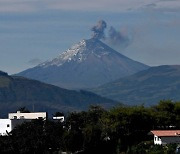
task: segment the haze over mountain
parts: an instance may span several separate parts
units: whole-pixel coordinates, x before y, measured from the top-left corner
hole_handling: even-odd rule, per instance
[[[166,99],[170,99],[176,101],[180,101],[180,65],[166,65],[162,66],[152,67],[146,70],[137,73],[128,77],[123,78],[110,83],[104,85],[92,90],[94,92],[101,95],[124,103],[125,104],[135,105],[142,104],[149,105],[156,104],[159,100]]]
[[[32,111],[33,106],[34,107],[36,112],[37,111],[46,111],[50,113],[53,113],[57,111],[67,112],[68,111],[81,110],[85,110],[91,105],[97,105],[97,104],[101,105],[105,107],[111,107],[117,103],[117,102],[104,98],[90,92],[84,91],[76,91],[63,89],[52,85],[47,84],[34,80],[29,79],[22,77],[13,76],[9,76],[5,73],[0,71],[0,116],[7,116],[7,113],[16,111],[18,108],[26,106],[28,108]]]
[[[85,40],[80,41],[80,42],[61,54],[57,57],[49,61],[44,62],[33,68],[24,71],[19,73],[18,75],[38,80],[58,86],[65,88],[74,89],[79,89],[96,87],[101,85],[115,80],[121,77],[127,76],[137,72],[148,68],[148,66],[130,59],[124,56],[111,48],[96,38]]]

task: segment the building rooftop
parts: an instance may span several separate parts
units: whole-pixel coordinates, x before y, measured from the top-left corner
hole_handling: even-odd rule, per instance
[[[166,137],[170,136],[168,137],[173,136],[180,136],[180,130],[154,130],[152,131],[151,132],[151,133],[157,136],[162,136],[160,137],[165,136],[163,137],[167,136]]]
[[[47,113],[45,112],[38,112],[26,113],[22,113],[19,111],[16,112],[18,113],[9,113],[8,116],[9,119],[42,119],[40,118],[45,119],[46,119],[47,115]]]

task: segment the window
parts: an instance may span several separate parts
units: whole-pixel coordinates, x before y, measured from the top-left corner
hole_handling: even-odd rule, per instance
[[[20,116],[20,119],[24,119],[24,116]]]
[[[7,127],[10,127],[9,123],[8,125],[7,123]]]

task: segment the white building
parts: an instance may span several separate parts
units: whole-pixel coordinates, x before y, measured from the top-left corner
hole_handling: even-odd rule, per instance
[[[18,125],[23,123],[25,121],[21,120],[17,120],[13,119],[15,120],[9,119],[0,119],[0,135],[5,136],[6,135],[14,129],[14,127],[16,127]]]
[[[180,143],[180,130],[154,130],[150,132],[154,135],[154,144],[163,145],[173,143]]]
[[[19,111],[16,112],[18,113],[9,113],[8,116],[9,119],[31,119],[29,120],[36,119],[44,119],[45,120],[47,116],[47,113],[45,112],[40,112],[26,113],[22,113]]]
[[[64,116],[59,116],[57,117],[53,117],[53,120],[58,120],[56,121],[64,122]]]
[[[9,113],[8,115],[8,119],[0,119],[0,135],[4,136],[5,135],[6,135],[14,129],[17,125],[21,124],[25,121],[27,121],[35,119],[42,119],[46,120],[47,116],[47,113],[46,112],[42,112],[28,113],[22,113],[19,111],[16,112],[18,113]]]

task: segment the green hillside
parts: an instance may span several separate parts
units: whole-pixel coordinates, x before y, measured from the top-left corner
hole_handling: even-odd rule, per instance
[[[165,66],[152,67],[147,70],[142,71],[128,77],[123,78],[115,81],[111,83],[101,86],[97,89],[93,89],[92,91],[103,96],[122,102],[125,104],[133,105],[142,104],[149,105],[156,104],[159,100],[166,99],[170,99],[175,101],[179,101],[180,99],[180,66],[178,65],[163,65]]]
[[[90,92],[82,91],[75,91],[63,89],[58,87],[43,83],[35,80],[31,80],[23,77],[9,76],[6,73],[0,72],[0,116],[3,116],[7,114],[7,112],[11,112],[16,110],[16,109],[20,107],[25,106],[31,110],[34,108],[36,112],[37,111],[47,111],[51,113],[58,111],[67,112],[65,111],[81,110],[85,110],[92,104],[100,104],[103,106],[108,107],[112,106],[117,103],[116,102],[99,96]]]

